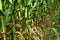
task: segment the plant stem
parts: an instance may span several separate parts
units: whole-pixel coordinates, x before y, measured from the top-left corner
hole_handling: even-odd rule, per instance
[[[15,24],[14,15],[12,15],[12,19],[13,25],[13,40],[16,40],[16,37],[15,30],[16,32],[15,28]]]
[[[4,34],[3,33],[4,39],[5,40],[6,40],[5,29],[4,25],[3,16],[1,16],[2,28],[2,30]]]

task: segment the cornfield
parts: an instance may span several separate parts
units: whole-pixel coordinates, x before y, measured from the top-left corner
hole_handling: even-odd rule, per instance
[[[0,40],[60,40],[60,0],[0,0]]]

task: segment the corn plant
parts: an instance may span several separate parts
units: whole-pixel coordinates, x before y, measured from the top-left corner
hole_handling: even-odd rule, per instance
[[[1,31],[3,32],[1,32],[3,35],[3,40],[10,40],[10,39],[13,40],[52,40],[54,39],[50,39],[50,35],[51,36],[50,34],[55,35],[52,33],[54,31],[56,36],[57,38],[57,40],[59,40],[59,35],[57,34],[60,34],[56,31],[57,30],[53,28],[60,28],[59,25],[60,27],[60,14],[59,16],[60,12],[60,1],[58,0],[0,0],[0,12],[1,26]],[[7,34],[6,30],[8,30],[7,27],[10,28],[11,28],[8,32]],[[9,38],[11,34],[11,38],[9,39],[8,39],[7,35],[9,35]],[[51,32],[52,29],[53,31]],[[19,38],[18,36],[19,34]]]

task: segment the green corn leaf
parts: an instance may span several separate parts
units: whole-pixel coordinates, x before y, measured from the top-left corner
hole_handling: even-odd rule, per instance
[[[30,21],[31,23],[31,20],[26,20],[26,22],[27,26]]]
[[[56,29],[55,28],[51,28],[55,33],[55,34],[57,38],[57,40],[60,40],[59,35]]]
[[[38,7],[38,0],[36,0],[34,3],[33,7]]]
[[[21,6],[21,1],[23,0],[18,0],[18,2]]]
[[[8,23],[11,18],[12,10],[11,9],[7,9],[5,12],[5,17],[4,21],[5,25]]]
[[[37,35],[31,27],[32,26],[28,26],[29,31],[33,34],[36,35]]]
[[[12,0],[10,0],[8,1],[12,4],[13,3]]]
[[[0,0],[0,10],[2,10],[2,1]]]
[[[0,15],[1,15],[5,16],[3,12],[0,10]]]
[[[20,17],[19,20],[21,21],[23,18],[24,17]]]

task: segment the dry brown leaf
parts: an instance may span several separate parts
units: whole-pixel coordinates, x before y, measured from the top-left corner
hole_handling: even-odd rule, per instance
[[[21,40],[25,40],[25,39],[21,33],[17,31],[18,32],[14,32],[20,36]]]

